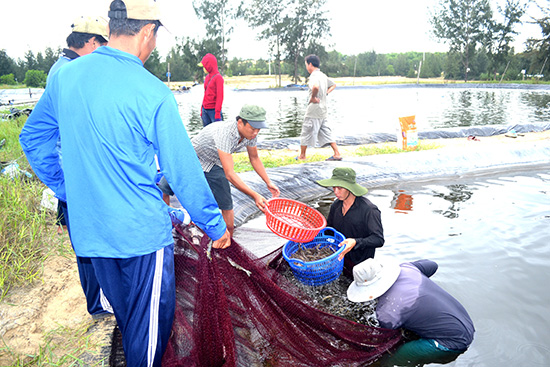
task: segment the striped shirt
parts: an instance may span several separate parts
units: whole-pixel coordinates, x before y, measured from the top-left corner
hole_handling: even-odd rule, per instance
[[[223,168],[219,157],[218,150],[231,154],[238,151],[247,146],[256,146],[257,141],[257,137],[251,140],[244,138],[239,142],[241,138],[237,126],[237,121],[218,121],[210,124],[203,128],[199,134],[192,139],[192,143],[204,172],[209,172],[215,164]]]

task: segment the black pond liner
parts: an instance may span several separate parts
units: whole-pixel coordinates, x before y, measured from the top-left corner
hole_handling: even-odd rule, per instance
[[[357,173],[357,182],[370,188],[406,181],[424,181],[442,178],[448,178],[490,173],[541,166],[546,167],[550,164],[550,140],[543,140],[532,142],[515,141],[512,145],[500,144],[485,144],[481,141],[471,141],[467,149],[440,149],[394,154],[347,158],[339,162],[314,162],[267,169],[270,179],[280,188],[282,197],[308,202],[329,194],[329,190],[318,185],[315,181],[330,177],[335,167],[352,167]],[[549,130],[550,124],[537,124],[471,128],[461,129],[449,129],[418,133],[422,139],[429,139],[451,137],[462,137],[466,139],[470,134],[480,137],[498,135],[513,129],[518,133],[537,132]],[[240,227],[249,220],[262,214],[251,199],[237,190],[232,189],[235,212],[235,224]],[[125,366],[119,330],[115,327],[110,358],[110,366]],[[240,173],[241,178],[253,189],[269,199],[270,194],[265,185],[255,172]],[[294,139],[282,139],[278,141],[262,142],[262,149],[280,149],[295,144]],[[364,144],[366,139],[374,139],[373,136],[385,136],[389,139],[394,138],[383,134],[373,134],[367,137],[357,137],[342,140],[354,144]]]
[[[469,136],[483,137],[487,137],[505,134],[514,131],[518,133],[540,132],[550,130],[550,122],[543,122],[539,123],[500,125],[491,125],[467,127],[448,128],[444,129],[424,130],[418,132],[418,137],[423,140],[430,139],[461,138],[465,138]],[[357,136],[340,136],[335,139],[338,145],[345,146],[391,142],[397,142],[397,138],[396,134],[388,133],[374,133]],[[287,149],[300,145],[300,137],[295,138],[289,138],[269,140],[258,142],[258,149],[274,150],[277,149]]]

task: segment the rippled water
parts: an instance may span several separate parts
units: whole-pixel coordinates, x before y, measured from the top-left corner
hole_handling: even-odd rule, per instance
[[[368,197],[381,209],[386,243],[376,254],[393,256],[400,261],[412,261],[425,258],[437,261],[440,270],[431,278],[453,295],[464,305],[474,322],[476,329],[475,339],[469,350],[450,365],[459,366],[550,366],[550,289],[549,285],[550,263],[550,165],[533,171],[523,171],[493,176],[464,178],[455,182],[436,181],[424,183],[407,183],[370,190]],[[331,198],[322,198],[316,204],[326,215]]]
[[[543,89],[516,89],[428,87],[392,86],[358,88],[340,87],[330,94],[328,118],[333,125],[336,136],[386,132],[391,133],[395,132],[398,124],[398,116],[416,115],[417,128],[425,130],[454,127],[535,123],[550,120],[550,91]],[[223,107],[223,113],[226,119],[233,119],[237,116],[242,105],[248,103],[259,104],[266,109],[270,128],[261,131],[260,139],[275,139],[299,136],[306,106],[307,90],[285,90],[239,91],[226,88]],[[199,114],[203,93],[202,86],[196,86],[188,92],[176,94],[181,116],[191,136],[195,135],[202,126]]]

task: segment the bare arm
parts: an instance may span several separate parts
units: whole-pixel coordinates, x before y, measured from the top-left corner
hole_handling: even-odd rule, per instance
[[[255,202],[259,209],[263,211],[265,206],[266,199],[246,185],[246,184],[234,170],[234,162],[231,154],[222,151],[218,149],[218,152],[224,171],[226,177],[231,184],[240,191],[254,199]]]
[[[336,85],[334,85],[330,86],[327,90],[327,95],[333,91],[336,87]]]
[[[271,181],[268,176],[264,166],[260,158],[259,157],[257,147],[253,146],[248,146],[247,149],[250,162],[255,171],[262,179],[266,184],[273,197],[278,197],[280,194],[279,188],[274,184]]]
[[[309,102],[312,103],[319,103],[320,101],[318,97],[317,97],[319,90],[319,85],[315,85],[311,87],[311,97]]]

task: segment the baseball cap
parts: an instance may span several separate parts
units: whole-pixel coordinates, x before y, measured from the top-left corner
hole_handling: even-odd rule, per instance
[[[253,128],[258,129],[269,127],[268,126],[265,121],[266,117],[266,113],[265,109],[259,106],[255,105],[244,105],[241,109],[239,116],[243,119],[247,121]]]
[[[162,25],[161,14],[158,2],[155,0],[121,0],[124,4],[126,8],[125,10],[121,9],[112,9],[113,5],[111,2],[110,10],[108,13],[109,18],[114,19],[124,19],[147,20],[160,20]]]
[[[107,41],[109,37],[107,28],[108,24],[107,20],[102,17],[98,17],[82,16],[75,20],[71,26],[72,28],[72,32],[85,33],[102,36]]]

